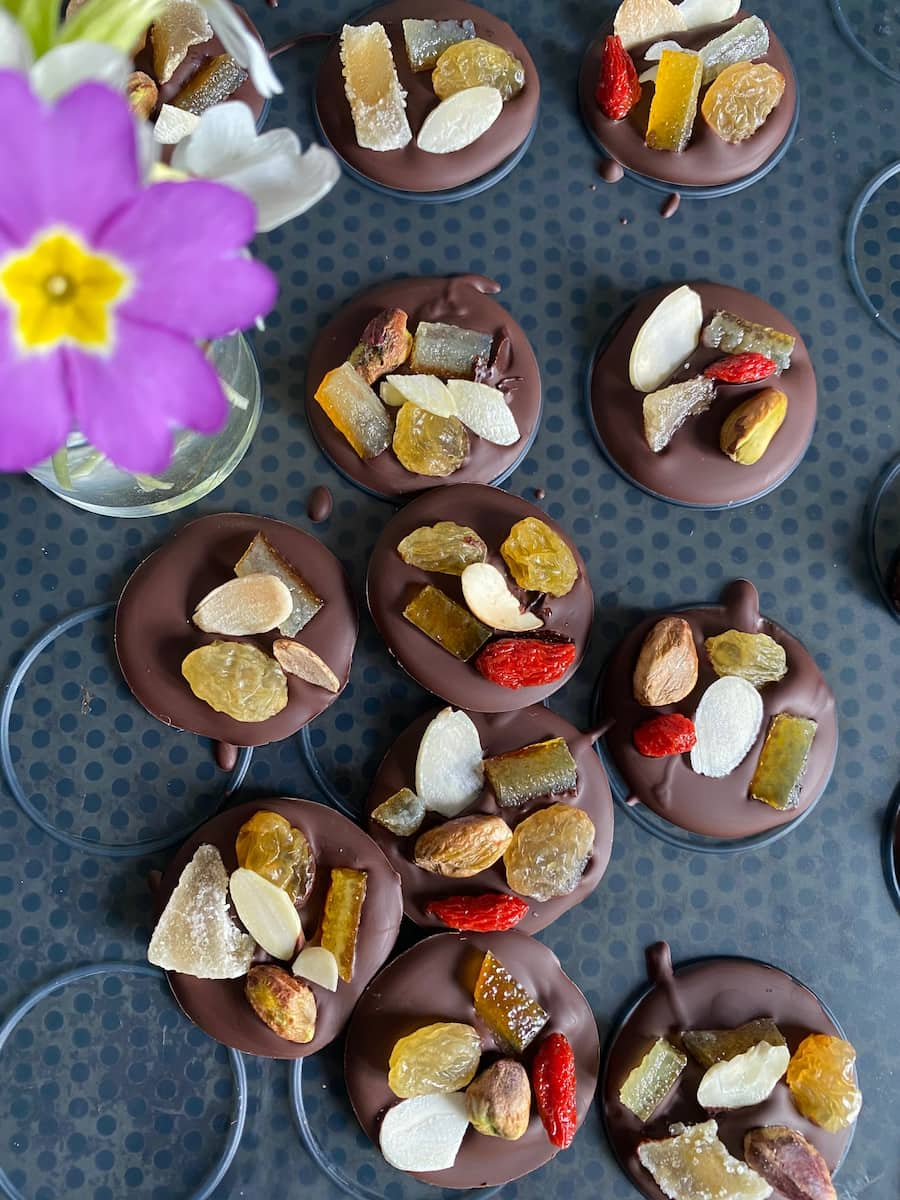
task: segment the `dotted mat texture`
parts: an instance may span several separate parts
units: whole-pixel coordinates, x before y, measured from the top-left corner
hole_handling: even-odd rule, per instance
[[[900,345],[867,315],[849,284],[842,251],[847,216],[863,185],[897,156],[900,89],[841,37],[826,0],[760,4],[792,56],[800,79],[801,123],[791,152],[763,182],[731,199],[685,202],[670,220],[660,219],[660,196],[631,182],[605,185],[576,107],[575,80],[584,48],[611,11],[571,0],[494,0],[493,8],[523,36],[541,71],[543,94],[537,137],[519,167],[497,187],[468,201],[434,207],[383,197],[345,178],[312,213],[259,240],[259,250],[282,279],[279,305],[256,342],[264,377],[265,409],[253,446],[233,477],[190,511],[136,522],[99,518],[67,506],[26,477],[0,477],[0,660],[8,677],[27,647],[57,620],[76,609],[115,598],[137,563],[191,516],[222,510],[254,511],[312,529],[346,565],[360,600],[370,548],[393,509],[344,482],[317,451],[304,417],[305,363],[317,332],[345,301],[363,288],[400,275],[481,272],[503,284],[500,298],[531,337],[545,380],[545,417],[533,448],[505,486],[540,505],[572,534],[588,566],[597,604],[594,637],[581,671],[550,703],[569,720],[585,726],[599,669],[625,631],[650,609],[716,600],[724,581],[744,574],[759,586],[762,610],[804,640],[837,695],[841,741],[835,776],[812,817],[769,849],[722,859],[670,848],[618,813],[611,864],[596,893],[540,935],[586,994],[604,1037],[618,1010],[644,982],[644,945],[666,937],[676,962],[696,955],[741,954],[770,960],[810,985],[831,1007],[856,1046],[865,1105],[838,1187],[845,1200],[896,1200],[900,1190],[896,1118],[900,1072],[896,1022],[900,977],[900,922],[882,876],[878,832],[900,773],[900,633],[867,572],[862,527],[865,494],[884,463],[900,452]],[[593,345],[625,303],[649,286],[699,276],[762,293],[797,325],[809,346],[819,381],[819,420],[809,453],[792,477],[767,499],[732,512],[689,511],[654,500],[625,483],[599,456],[584,408],[582,380]],[[107,631],[100,622],[30,671],[14,707],[10,736],[18,775],[58,826],[111,842],[163,834],[218,802],[196,738],[158,731],[117,683]],[[153,922],[146,875],[168,856],[118,858],[65,844],[33,824],[5,792],[0,807],[0,1012],[5,1016],[40,984],[83,962],[142,959]],[[228,1108],[226,1060],[194,1043],[186,1028],[178,1036],[211,1080],[188,1080],[215,1123],[197,1142],[195,1110],[179,1103],[166,1121],[128,1109],[127,1089],[98,1091],[97,1158],[65,1136],[17,1178],[29,1197],[152,1197],[159,1183],[170,1200],[189,1196],[220,1146]],[[399,731],[432,702],[394,666],[364,612],[350,686],[308,734],[255,751],[240,799],[297,794],[359,809],[374,768]],[[335,1196],[335,1185],[304,1148],[290,1106],[288,1064],[248,1061],[248,1126],[216,1197]],[[338,1051],[309,1066],[302,1088],[313,1132],[344,1178],[390,1200],[418,1200],[424,1190],[386,1168],[353,1119],[342,1088]],[[49,1132],[59,1120],[67,1028],[42,1029],[35,1009],[34,1040],[8,1047],[20,1072],[0,1103],[0,1168],[21,1167],[22,1095]],[[635,1197],[605,1143],[595,1107],[571,1150],[536,1174],[504,1189],[503,1199],[534,1200],[546,1194]],[[285,89],[268,122],[312,135],[311,94],[322,45],[313,43],[276,60]],[[271,10],[253,0],[246,4],[270,46],[295,33],[328,30],[356,13],[352,0],[315,0]],[[77,1057],[96,1081],[107,1068],[110,1045],[126,1050],[131,1008],[106,1021],[85,1020]],[[333,516],[314,528],[305,514],[309,491],[321,482],[335,493]],[[70,763],[74,782],[54,791]]]

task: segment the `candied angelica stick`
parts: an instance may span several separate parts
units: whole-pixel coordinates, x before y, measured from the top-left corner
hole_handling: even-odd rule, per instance
[[[690,139],[696,114],[703,69],[703,64],[699,55],[688,51],[663,50],[650,111],[645,141],[649,148],[674,152],[684,151]]]
[[[350,106],[359,146],[380,152],[401,149],[411,141],[412,134],[406,115],[406,95],[399,83],[390,42],[383,26],[376,22],[360,27],[345,25],[342,30],[340,49],[346,95]]]

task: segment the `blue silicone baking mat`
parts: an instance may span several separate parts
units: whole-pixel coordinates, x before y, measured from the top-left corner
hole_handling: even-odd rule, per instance
[[[864,531],[866,498],[881,469],[900,453],[900,344],[863,307],[846,273],[844,240],[855,198],[897,155],[900,89],[841,33],[828,0],[759,4],[791,54],[800,80],[800,124],[790,153],[762,182],[731,198],[683,201],[672,219],[661,219],[661,196],[630,181],[606,185],[578,113],[574,84],[584,48],[613,9],[569,0],[493,0],[492,8],[522,35],[540,69],[544,93],[535,141],[513,173],[485,193],[452,204],[425,205],[379,195],[347,177],[308,215],[259,240],[259,251],[279,273],[282,296],[256,346],[263,368],[265,408],[252,448],[231,479],[188,512],[140,521],[117,521],[69,508],[26,477],[0,477],[0,648],[7,678],[44,634],[68,615],[113,600],[138,562],[192,515],[238,509],[280,518],[315,532],[344,563],[361,601],[369,550],[393,508],[346,483],[319,454],[304,417],[305,361],[317,332],[344,302],[365,287],[403,274],[483,273],[502,283],[500,298],[531,337],[546,388],[544,422],[526,459],[504,486],[538,504],[570,532],[586,561],[597,601],[594,635],[583,667],[550,705],[586,728],[597,675],[618,640],[647,610],[714,601],[727,579],[746,575],[758,586],[762,610],[804,641],[837,695],[841,747],[832,782],[809,819],[767,848],[720,859],[671,847],[618,813],[611,864],[596,893],[541,934],[591,1003],[603,1037],[616,1012],[644,982],[644,946],[669,939],[674,959],[736,954],[765,959],[797,976],[824,998],[856,1047],[865,1107],[838,1185],[847,1200],[896,1200],[900,1187],[896,1118],[900,1069],[896,1024],[900,976],[900,921],[882,871],[881,830],[900,771],[900,633],[869,572]],[[10,745],[23,795],[46,820],[39,825],[0,782],[0,1012],[6,1019],[39,988],[80,965],[142,960],[154,917],[145,877],[171,853],[140,846],[200,821],[229,799],[199,740],[155,726],[118,685],[108,620],[102,613],[62,632],[25,670],[11,709]],[[226,1055],[188,1026],[155,978],[110,973],[75,981],[29,1010],[0,1053],[0,1167],[28,1200],[191,1197],[226,1154],[239,1084]],[[648,497],[611,469],[597,450],[583,407],[583,379],[589,354],[609,322],[632,296],[667,280],[716,279],[760,294],[791,317],[808,343],[819,381],[819,417],[811,448],[791,479],[764,499],[733,512],[685,510]],[[391,1200],[418,1200],[427,1190],[389,1170],[356,1124],[344,1093],[337,1045],[292,1080],[286,1064],[246,1060],[247,1122],[215,1197],[336,1196],[339,1185]],[[373,770],[399,731],[432,702],[393,665],[364,610],[350,686],[303,736],[255,750],[239,798],[300,794],[359,811]],[[500,1193],[507,1200],[557,1194],[630,1198],[637,1194],[615,1165],[594,1108],[569,1152]],[[295,33],[332,30],[363,6],[353,0],[314,0],[273,10],[251,0],[246,4],[270,46]],[[312,137],[311,91],[323,45],[308,44],[275,60],[285,87],[268,120]],[[148,1106],[115,1082],[110,1046],[146,1070]],[[309,492],[322,482],[335,494],[331,519],[314,527],[305,513]],[[858,0],[849,10],[856,26],[888,7]],[[90,841],[129,846],[125,855],[95,851]],[[301,1097],[310,1140],[298,1125],[293,1098]]]

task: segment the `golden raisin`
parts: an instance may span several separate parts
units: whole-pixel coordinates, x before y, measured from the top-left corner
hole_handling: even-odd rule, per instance
[[[240,828],[236,843],[237,865],[249,869],[285,891],[295,904],[304,902],[311,892],[315,875],[315,859],[309,843],[303,831],[291,825],[287,819],[275,812],[259,811]]]

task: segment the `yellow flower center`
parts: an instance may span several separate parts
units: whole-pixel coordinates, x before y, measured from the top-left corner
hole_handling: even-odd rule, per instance
[[[0,298],[8,301],[13,311],[13,333],[19,348],[26,352],[44,352],[63,343],[94,353],[105,354],[112,350],[114,337],[112,314],[117,303],[124,299],[130,289],[130,275],[121,263],[86,247],[70,232],[55,231],[41,234],[26,250],[8,257],[0,266]]]

